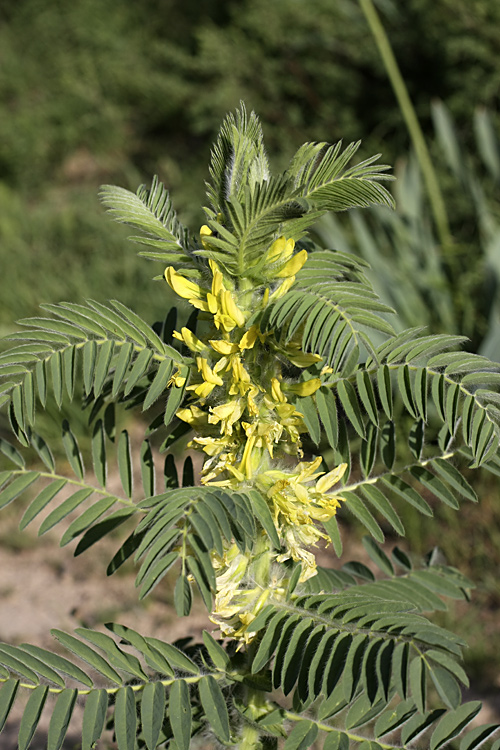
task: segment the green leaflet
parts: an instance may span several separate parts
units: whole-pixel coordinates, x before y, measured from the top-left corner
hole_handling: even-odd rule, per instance
[[[32,431],[31,436],[31,442],[38,455],[50,473],[55,473],[55,461],[52,453],[48,445],[42,437],[36,433]]]
[[[394,576],[394,568],[390,560],[382,549],[375,543],[371,537],[364,536],[362,540],[363,545],[370,557],[387,576]]]
[[[386,700],[380,700],[373,704],[368,695],[364,694],[355,700],[348,712],[345,722],[346,729],[351,730],[363,726],[377,717],[386,706]]]
[[[182,573],[177,579],[174,589],[174,606],[179,617],[186,616],[190,613],[192,604],[192,593],[190,584],[187,575]],[[141,593],[141,599],[142,597],[142,591]]]
[[[87,687],[93,687],[93,682],[85,672],[64,657],[54,654],[47,650],[30,644],[21,644],[20,649],[32,655],[41,661],[45,666],[53,669],[60,673],[65,674]]]
[[[14,703],[18,687],[19,687],[19,681],[12,678],[6,681],[0,689],[0,731],[2,730],[9,715],[11,709]]]
[[[27,750],[36,730],[47,695],[48,689],[46,686],[38,686],[32,692],[29,698],[21,720],[18,737],[18,746],[19,750]]]
[[[454,711],[444,716],[440,721],[433,733],[430,740],[430,750],[437,750],[454,737],[465,727],[469,724],[479,711],[482,704],[478,701],[472,701],[461,706]]]
[[[39,685],[39,677],[27,663],[23,660],[16,658],[17,653],[17,649],[10,649],[7,645],[5,649],[0,645],[0,663],[28,680],[35,685]]]
[[[330,389],[323,386],[316,392],[316,402],[319,415],[323,424],[328,441],[331,447],[336,449],[338,441],[338,422],[336,400],[334,395]]]
[[[375,724],[374,731],[375,738],[378,738],[390,733],[403,725],[416,713],[417,709],[413,701],[410,699],[401,702],[393,709],[388,710],[379,716]]]
[[[96,399],[99,396],[101,392],[106,379],[107,379],[109,368],[114,350],[114,341],[108,340],[103,343],[99,348],[94,373],[94,395]]]
[[[498,729],[498,724],[485,724],[468,731],[462,739],[460,743],[460,750],[474,750],[495,733]]]
[[[150,682],[145,687],[142,695],[141,706],[141,723],[147,750],[155,750],[157,745],[165,714],[165,687],[159,682]]]
[[[353,385],[347,380],[339,380],[337,387],[338,395],[344,409],[347,417],[359,435],[363,438],[365,437],[365,426],[363,420],[359,403]]]
[[[87,628],[78,628],[74,632],[79,635],[103,651],[106,655],[111,665],[123,671],[140,680],[147,680],[147,676],[144,672],[137,657],[134,656],[120,649],[114,640],[105,634],[94,631]]]
[[[323,750],[349,750],[349,740],[348,736],[344,733],[334,730],[332,730],[327,736],[323,746]]]
[[[125,396],[129,395],[134,387],[148,371],[153,355],[152,351],[148,349],[142,349],[137,356],[131,369],[128,375],[126,385],[124,389],[124,394]]]
[[[114,683],[120,685],[122,684],[122,678],[111,665],[107,662],[95,651],[81,641],[70,635],[56,629],[50,631],[65,647],[91,666],[91,667]]]
[[[116,698],[114,716],[114,729],[118,747],[118,750],[135,750],[136,745],[137,723],[137,719],[136,706],[134,692],[131,687],[122,687],[117,691]]]
[[[74,473],[78,479],[83,480],[84,476],[84,468],[82,458],[77,441],[73,433],[67,420],[64,420],[62,424],[62,439],[67,458]]]
[[[125,430],[121,432],[118,442],[118,464],[121,483],[124,491],[127,497],[131,498],[133,489],[132,482],[133,475],[132,470],[132,459],[130,441],[128,432]]]
[[[403,536],[405,532],[404,527],[401,520],[390,502],[380,490],[375,485],[365,484],[360,487],[363,494],[374,507],[391,525],[397,533]]]
[[[379,525],[366,506],[353,492],[343,490],[342,495],[344,497],[346,506],[358,519],[367,529],[378,542],[383,542],[385,537]]]
[[[58,695],[52,714],[49,727],[47,743],[47,750],[60,750],[63,744],[76,701],[78,691],[75,689],[65,689]]]
[[[409,683],[412,697],[420,713],[424,715],[426,707],[427,687],[427,671],[425,663],[422,658],[414,658],[411,662],[409,672]]]
[[[15,478],[0,493],[0,508],[5,507],[27,490],[32,484],[38,480],[39,476],[39,472],[26,472]]]
[[[409,744],[415,737],[419,736],[422,732],[433,724],[445,713],[445,709],[440,708],[432,711],[423,713],[419,712],[410,719],[402,729],[401,740],[402,744],[405,745]]]
[[[39,528],[38,535],[41,536],[58,524],[77,508],[94,493],[92,488],[88,488],[86,489],[81,489],[74,493],[46,516]]]
[[[155,491],[155,468],[151,446],[148,440],[144,440],[141,445],[140,454],[141,475],[144,493],[146,497],[154,495]]]
[[[174,681],[170,690],[169,699],[169,717],[175,741],[180,750],[189,750],[191,742],[191,736],[192,714],[189,690],[188,686],[185,680],[180,679]]]
[[[108,694],[104,689],[91,691],[86,701],[83,718],[82,729],[82,750],[92,750],[94,745],[100,737],[103,731],[106,719],[106,715],[108,704]]]
[[[230,738],[229,723],[229,718],[225,699],[217,682],[211,675],[202,677],[199,683],[199,693],[202,705],[209,723],[218,738],[223,742],[229,742]]]
[[[311,747],[317,737],[319,731],[317,725],[311,721],[307,720],[303,720],[296,723],[291,732],[290,732],[284,745],[284,750],[305,750]]]
[[[15,671],[19,671],[14,665],[18,666],[23,665],[31,672],[24,674],[36,684],[38,680],[31,670],[39,674],[59,687],[65,687],[64,681],[56,671],[38,657],[26,651],[22,648],[1,644],[0,647],[0,662],[9,666],[9,662],[4,660],[11,656],[11,665]]]
[[[145,638],[147,644],[161,655],[166,658],[171,665],[177,669],[192,675],[198,675],[200,671],[199,667],[185,654],[179,649],[172,645],[159,640],[155,638]]]

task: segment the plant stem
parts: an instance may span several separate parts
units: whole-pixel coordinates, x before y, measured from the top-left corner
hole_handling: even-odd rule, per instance
[[[255,721],[263,715],[267,713],[268,709],[266,701],[265,694],[260,690],[249,688],[247,694],[247,702],[248,712],[251,718]],[[262,746],[259,738],[260,732],[256,727],[249,723],[245,723],[242,728],[241,733],[241,738],[238,746],[238,750],[256,750]]]
[[[453,242],[444,201],[437,177],[423,133],[405,83],[393,52],[387,35],[372,0],[359,0],[363,12],[371,30],[399,105],[413,143],[424,179],[440,242],[444,249],[450,248]]]

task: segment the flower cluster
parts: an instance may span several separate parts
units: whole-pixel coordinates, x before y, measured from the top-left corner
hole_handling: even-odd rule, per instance
[[[334,515],[342,499],[329,491],[341,478],[346,468],[345,463],[327,474],[319,471],[321,457],[309,462],[302,462],[301,433],[306,431],[302,416],[293,403],[296,397],[312,396],[321,385],[319,376],[290,383],[283,377],[281,361],[285,358],[296,367],[305,368],[320,361],[317,355],[302,352],[299,343],[291,341],[284,347],[258,328],[259,314],[268,304],[288,291],[307,258],[305,249],[294,254],[295,241],[280,237],[267,250],[262,278],[270,284],[257,289],[237,288],[234,280],[223,273],[214,259],[208,260],[211,277],[205,286],[170,267],[165,270],[165,278],[174,292],[200,311],[200,318],[210,324],[209,332],[201,340],[187,326],[172,334],[192,352],[192,363],[187,390],[191,396],[189,403],[177,411],[177,417],[189,424],[195,433],[191,446],[206,454],[201,477],[202,484],[234,488],[255,487],[266,498],[283,548],[281,553],[267,553],[268,559],[280,564],[289,559],[302,564],[302,582],[316,574],[315,558],[308,548],[327,536],[316,526]],[[223,558],[213,560],[218,570],[216,599],[212,618],[220,627],[223,634],[245,639],[250,638],[249,625],[270,594],[277,598],[282,588],[278,578],[269,572],[257,582],[252,571],[252,560],[233,545],[226,550]],[[201,242],[208,249],[211,235],[209,227],[201,227]],[[172,377],[171,385],[186,385],[179,372]],[[299,462],[287,469],[294,456]]]

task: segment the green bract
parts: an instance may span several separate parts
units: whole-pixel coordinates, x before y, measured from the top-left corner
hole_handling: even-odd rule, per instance
[[[464,599],[472,583],[433,556],[417,568],[397,546],[389,556],[382,546],[385,533],[405,535],[397,507],[406,502],[428,516],[437,500],[457,509],[477,496],[459,470],[460,463],[499,470],[500,408],[498,368],[483,357],[458,351],[462,336],[427,335],[417,327],[395,335],[390,322],[392,311],[379,301],[364,273],[367,264],[343,252],[318,249],[305,234],[324,212],[393,203],[381,181],[389,178],[375,157],[349,167],[358,145],[304,144],[281,176],[270,173],[258,118],[241,108],[225,120],[212,153],[205,224],[194,235],[177,220],[167,191],[157,180],[134,195],[120,188],[104,187],[101,196],[113,217],[140,232],[133,238],[149,248],[141,254],[166,266],[162,293],[179,297],[183,322],[172,309],[163,322],[152,327],[120,302],[46,305],[49,316],[21,321],[25,329],[9,338],[19,342],[0,356],[1,399],[9,414],[14,443],[1,439],[0,508],[24,495],[23,529],[44,511],[40,534],[59,526],[62,546],[77,540],[75,554],[83,553],[127,520],[134,528],[109,564],[108,574],[134,556],[140,598],[146,597],[168,575],[178,616],[190,615],[193,593],[201,597],[215,629],[199,643],[170,644],[117,624],[107,624],[110,635],[82,627],[72,634],[53,631],[66,655],[32,646],[0,644],[0,721],[3,726],[18,696],[29,695],[19,733],[19,748],[28,748],[45,703],[52,709],[48,749],[61,748],[77,699],[85,702],[81,747],[89,750],[111,726],[119,750],[229,746],[245,749],[325,747],[406,748],[425,730],[432,750],[438,750],[469,726],[481,707],[478,702],[462,703],[461,686],[469,683],[460,662],[464,642],[428,619],[432,612],[446,609],[445,598]],[[63,470],[36,425],[36,413],[52,398],[59,406],[82,391],[92,427],[89,457],[83,457],[70,423],[62,421]],[[332,544],[332,559],[343,551],[337,514],[352,513],[367,530],[364,546],[376,572],[359,562],[321,568],[315,558],[318,542]],[[136,462],[127,430],[116,435],[115,406],[143,412],[144,437]],[[195,477],[191,457],[186,458],[180,483],[171,447],[189,435],[188,447],[204,456],[200,475]],[[471,750],[495,733],[496,725],[484,725],[465,733],[461,748]],[[109,463],[116,463],[123,491],[118,494],[108,488]],[[164,464],[165,485],[156,489],[159,460]],[[39,459],[26,467],[34,448]]]

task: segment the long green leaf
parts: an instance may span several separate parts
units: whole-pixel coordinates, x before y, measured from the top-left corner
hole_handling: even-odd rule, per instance
[[[229,742],[230,738],[229,719],[226,701],[217,682],[212,676],[208,676],[202,677],[199,683],[199,690],[200,698],[206,717],[214,732],[221,742]]]
[[[136,746],[137,722],[136,706],[134,692],[131,687],[123,687],[117,691],[114,716],[114,727],[118,750],[135,750]]]
[[[145,686],[142,697],[141,706],[141,718],[142,730],[148,750],[156,750],[157,745],[165,714],[165,687],[159,682],[150,682]]]
[[[53,710],[49,726],[47,745],[47,750],[60,750],[63,744],[73,712],[77,697],[78,691],[75,689],[65,689],[59,695]]]
[[[169,717],[175,741],[180,750],[189,750],[191,742],[191,734],[192,716],[191,703],[188,685],[184,679],[174,681],[170,691],[169,712]]]
[[[83,718],[82,731],[82,750],[92,750],[102,735],[106,719],[106,715],[108,704],[108,695],[105,689],[91,691],[86,701]]]
[[[19,685],[19,681],[11,678],[4,683],[0,690],[0,733],[3,728],[7,720],[12,707],[13,707]]]
[[[30,744],[39,722],[42,710],[47,696],[48,688],[45,686],[39,686],[34,689],[29,698],[21,720],[18,737],[18,750],[27,750]]]

